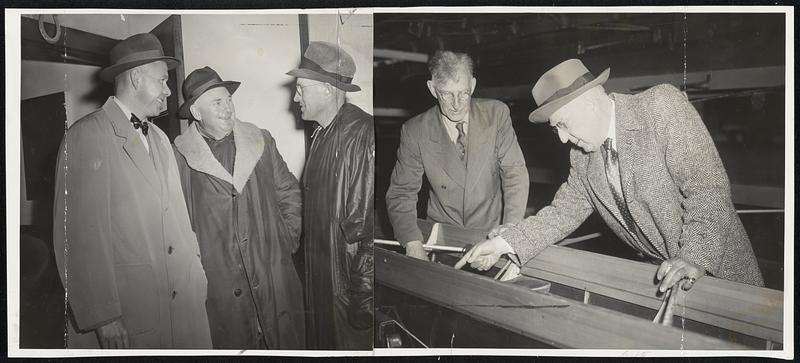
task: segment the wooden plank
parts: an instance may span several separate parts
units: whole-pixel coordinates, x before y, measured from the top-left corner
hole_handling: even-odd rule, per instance
[[[377,262],[375,278],[378,283],[415,296],[544,343],[563,348],[628,349],[698,349],[709,350],[732,349],[740,350],[748,347],[697,333],[664,326],[600,307],[586,305],[547,294],[531,291],[523,287],[505,283],[440,264],[415,259],[380,248],[374,248]]]
[[[522,268],[522,274],[569,286],[657,310],[663,298],[657,295],[657,287],[653,280],[658,266],[599,254],[556,246],[550,246]],[[783,293],[780,291],[748,285],[711,277],[703,277],[686,295],[685,301],[677,301],[675,309],[676,316],[682,315],[692,320],[772,341],[783,343]]]
[[[659,308],[663,297],[657,294],[657,286],[653,280],[658,266],[595,253],[557,246],[550,246],[522,267],[521,274],[565,285],[653,309]],[[783,344],[783,295],[781,291],[748,285],[711,277],[704,277],[687,293],[685,301],[679,301],[674,311],[684,313],[684,318]],[[447,225],[441,225],[437,244],[453,246],[473,245],[484,240],[488,232]],[[419,219],[418,224],[426,239],[434,223]]]

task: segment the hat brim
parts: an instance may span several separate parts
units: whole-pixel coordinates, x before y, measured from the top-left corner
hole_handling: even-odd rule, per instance
[[[598,77],[572,92],[555,100],[546,103],[529,114],[529,121],[533,123],[543,123],[548,122],[551,115],[556,111],[588,90],[607,81],[610,73],[610,68],[606,68]]]
[[[310,79],[323,82],[328,83],[346,92],[354,92],[362,90],[359,86],[353,84],[341,82],[333,78],[319,73],[309,69],[300,68],[294,69],[285,74],[299,78],[303,78]]]
[[[192,117],[190,110],[191,105],[202,95],[209,90],[220,87],[226,87],[232,96],[238,88],[242,82],[234,81],[221,81],[223,82],[214,83],[209,86],[204,90],[195,96],[188,99],[180,106],[178,110],[178,114],[179,118],[184,119],[191,119]]]
[[[135,60],[133,61],[115,64],[102,69],[99,76],[104,81],[112,83],[117,75],[129,69],[157,61],[165,61],[168,70],[173,69],[182,63],[180,60],[174,57],[162,56],[163,57],[158,57]]]

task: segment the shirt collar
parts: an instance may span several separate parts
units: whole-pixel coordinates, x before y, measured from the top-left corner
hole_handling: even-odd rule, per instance
[[[130,120],[132,113],[123,103],[119,99],[114,96],[111,96],[111,98],[119,107],[125,115],[126,119]]]

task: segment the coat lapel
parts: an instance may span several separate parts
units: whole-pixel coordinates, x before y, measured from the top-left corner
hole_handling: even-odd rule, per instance
[[[176,138],[175,143],[177,149],[185,158],[190,168],[218,178],[231,184],[241,194],[250,176],[261,157],[265,146],[261,130],[255,126],[236,119],[234,123],[233,133],[236,146],[233,175],[228,172],[219,162],[213,154],[197,128],[197,124],[193,123],[184,133]]]
[[[254,125],[237,120],[235,120],[233,131],[236,148],[236,153],[234,162],[233,181],[234,187],[241,193],[245,186],[249,177],[263,154],[264,146],[264,138],[260,129]]]
[[[489,129],[490,121],[485,119],[475,107],[474,100],[471,104],[470,117],[467,138],[468,136],[467,157],[467,172],[466,176],[467,184],[466,192],[469,193],[480,181],[479,177],[486,168],[489,159],[497,156],[493,148],[495,144],[489,141],[492,134]]]
[[[150,185],[157,190],[161,190],[161,184],[158,177],[152,160],[145,147],[128,119],[126,119],[125,114],[110,97],[103,106],[103,110],[107,114],[116,135],[124,139],[123,148],[136,167],[142,174],[144,178]]]
[[[466,175],[466,169],[463,162],[457,154],[455,147],[450,139],[438,113],[438,109],[435,109],[436,114],[425,123],[428,127],[432,149],[437,155],[436,160],[441,163],[440,166],[452,180],[463,188]]]
[[[213,154],[197,128],[197,123],[192,123],[184,132],[175,139],[175,144],[176,148],[186,160],[189,167],[194,170],[205,173],[227,182],[233,185],[233,177],[218,161]]]
[[[648,242],[653,240],[653,236],[657,233],[650,230],[651,225],[647,225],[641,222],[648,219],[638,217],[646,214],[639,204],[635,202],[635,177],[637,169],[642,165],[641,160],[637,156],[644,154],[640,149],[640,144],[637,139],[642,128],[637,116],[636,111],[626,100],[624,96],[612,95],[615,101],[616,111],[615,115],[617,124],[617,136],[618,140],[617,145],[619,159],[621,183],[622,191],[630,212],[639,228],[648,241],[640,241],[650,245],[654,250],[658,250],[662,255],[666,256],[666,251],[660,250],[653,244]]]

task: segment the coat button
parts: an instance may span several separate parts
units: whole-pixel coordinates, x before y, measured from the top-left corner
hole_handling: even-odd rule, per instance
[[[446,185],[442,185],[441,188],[443,189],[447,189]]]
[[[260,283],[256,280],[254,280],[253,283],[253,288],[258,288],[259,284]]]
[[[240,296],[242,294],[242,290],[239,288],[235,288],[233,292],[236,297]]]
[[[172,254],[174,250],[173,246],[169,246],[168,248],[168,252],[167,250],[168,254],[172,255],[170,254]]]
[[[172,291],[172,299],[176,299],[175,298],[177,294],[177,293],[176,291]]]

